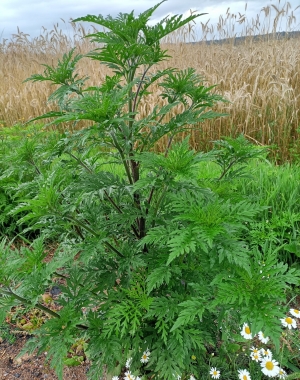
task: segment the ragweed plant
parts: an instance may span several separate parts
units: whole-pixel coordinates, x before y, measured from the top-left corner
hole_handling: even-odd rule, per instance
[[[244,240],[245,225],[264,209],[250,203],[246,198],[235,201],[221,196],[208,187],[204,188],[197,179],[201,161],[213,160],[222,165],[224,174],[215,181],[231,180],[233,164],[241,162],[234,151],[197,153],[189,149],[188,138],[176,143],[176,135],[196,127],[201,121],[223,116],[210,109],[218,102],[224,101],[215,91],[214,87],[206,87],[203,78],[192,68],[182,71],[174,69],[155,70],[155,65],[168,58],[167,52],[161,48],[160,40],[201,15],[193,14],[184,20],[181,16],[168,17],[151,27],[147,22],[162,2],[135,17],[133,12],[116,17],[88,16],[75,20],[95,23],[106,29],[86,36],[97,44],[95,49],[85,56],[66,54],[56,67],[47,66],[43,74],[33,75],[28,81],[48,81],[59,86],[49,100],[57,102],[59,109],[36,118],[54,118],[53,124],[90,121],[89,127],[72,134],[66,132],[63,137],[40,162],[41,169],[35,164],[34,193],[27,192],[12,213],[21,216],[19,223],[25,223],[50,238],[59,236],[61,245],[50,259],[45,257],[41,238],[29,248],[14,251],[3,242],[1,248],[0,283],[2,320],[12,307],[21,304],[43,310],[51,316],[41,327],[33,331],[35,336],[25,349],[47,353],[61,380],[64,359],[76,340],[86,342],[85,353],[92,363],[89,373],[90,379],[98,379],[105,370],[118,377],[120,364],[131,358],[126,378],[137,376],[166,379],[198,377],[200,370],[208,377],[211,370],[206,353],[219,344],[225,323],[230,328],[230,313],[241,323],[250,322],[255,333],[261,330],[278,342],[280,334],[278,326],[278,302],[285,302],[285,291],[291,284],[299,284],[299,273],[278,262],[269,245],[263,252],[249,247]],[[93,59],[109,67],[113,73],[100,84],[86,87],[86,77],[79,78],[75,71],[77,62],[82,59]],[[155,85],[160,88],[160,101],[142,118],[140,109],[144,109]],[[40,296],[59,286],[60,292],[56,298],[57,310],[41,301]],[[163,137],[166,141],[164,152],[157,153],[154,147]],[[242,161],[255,156],[248,145]],[[34,164],[38,161],[37,152],[33,152]]]

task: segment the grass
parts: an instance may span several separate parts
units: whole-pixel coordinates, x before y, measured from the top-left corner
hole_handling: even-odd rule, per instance
[[[300,209],[299,202],[300,192],[299,185],[300,167],[296,164],[291,165],[288,163],[278,166],[267,161],[257,160],[252,160],[245,166],[242,176],[232,181],[223,181],[219,182],[215,180],[220,174],[220,169],[215,163],[201,163],[199,166],[199,181],[202,181],[204,187],[207,186],[211,188],[222,197],[226,199],[226,197],[240,201],[246,199],[254,203],[266,207],[257,219],[246,226],[249,236],[248,240],[250,245],[258,244],[262,247],[267,240],[271,241],[278,247],[282,246],[277,252],[279,259],[293,266],[299,266],[300,246],[298,242],[299,238],[300,224]]]
[[[250,141],[260,144],[272,146],[272,156],[277,162],[298,159],[300,153],[298,143],[299,133],[300,85],[299,75],[300,69],[300,49],[299,38],[275,38],[277,32],[284,30],[292,31],[297,21],[295,15],[297,9],[291,9],[289,3],[264,7],[258,16],[252,19],[247,16],[247,4],[244,14],[232,14],[229,9],[225,15],[221,15],[216,26],[201,22],[197,25],[191,24],[163,42],[173,58],[161,65],[180,68],[193,67],[203,76],[209,85],[218,84],[216,90],[228,99],[228,103],[218,105],[216,111],[227,112],[229,116],[214,120],[208,120],[201,124],[200,128],[192,132],[191,139],[192,146],[197,150],[206,149],[211,145],[211,141],[226,135],[236,136],[242,132]],[[28,77],[43,70],[42,64],[54,65],[63,54],[75,46],[80,53],[86,53],[94,47],[82,37],[93,30],[71,23],[71,33],[65,34],[56,23],[51,31],[45,29],[42,35],[32,39],[24,33],[20,32],[12,37],[10,41],[3,41],[0,45],[0,79],[2,84],[0,94],[0,124],[7,126],[22,122],[51,110],[51,105],[47,104],[47,99],[53,89],[46,81],[37,85],[31,82],[21,83]],[[101,83],[107,73],[99,63],[84,59],[79,64],[79,73],[83,70],[90,73],[90,84],[96,85]],[[147,114],[159,100],[159,88],[141,104],[141,117]],[[227,38],[223,43],[203,43],[209,39],[216,40]],[[268,35],[261,39],[254,38],[254,35]],[[240,35],[246,35],[244,40],[236,39]],[[238,23],[241,33],[236,31]],[[201,36],[196,35],[201,30]]]
[[[277,212],[292,211],[295,213],[300,213],[299,199],[300,195],[299,183],[300,169],[299,165],[295,165],[285,164],[280,166],[272,165],[269,161],[255,160],[251,160],[247,165],[244,171],[246,177],[240,177],[234,181],[234,185],[236,192],[248,197],[252,200],[261,202],[261,204],[267,204],[271,208]],[[215,163],[202,163],[199,168],[199,178],[211,179],[216,178],[220,175],[220,169]]]

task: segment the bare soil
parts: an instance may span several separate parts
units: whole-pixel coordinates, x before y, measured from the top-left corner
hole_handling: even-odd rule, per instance
[[[0,380],[58,380],[58,379],[54,372],[50,367],[48,363],[46,363],[44,355],[36,356],[38,355],[24,355],[18,359],[16,358],[29,337],[20,335],[12,345],[6,341],[0,341]],[[64,369],[64,380],[84,380],[88,379],[86,375],[89,365],[85,362],[79,366],[73,367],[68,367]]]

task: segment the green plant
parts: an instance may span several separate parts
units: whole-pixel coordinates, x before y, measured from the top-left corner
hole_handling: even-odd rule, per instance
[[[22,227],[18,223],[18,219],[25,214],[19,213],[15,215],[11,212],[24,198],[34,198],[38,190],[41,179],[49,169],[50,164],[54,165],[53,158],[53,149],[60,137],[59,133],[42,130],[42,126],[35,126],[31,125],[25,126],[16,125],[12,127],[4,129],[0,145],[0,212],[0,234],[5,236],[10,239],[15,238],[17,234],[24,233],[24,229],[30,225],[23,224]],[[26,237],[32,237],[32,233],[28,235]]]
[[[6,341],[10,344],[13,344],[16,340],[16,336],[12,334],[10,330],[10,326],[8,324],[4,323],[5,324],[0,325],[0,342],[5,341]]]
[[[262,246],[267,239],[282,248],[278,252],[279,259],[291,265],[298,265],[299,249],[298,241],[300,228],[299,189],[298,183],[299,173],[299,166],[287,164],[279,166],[273,165],[267,162],[254,162],[247,167],[248,178],[245,179],[240,177],[235,183],[236,192],[241,196],[245,196],[254,203],[266,206],[265,210],[254,220],[247,225],[248,229],[248,239],[249,244]]]
[[[214,147],[219,149],[216,150],[214,160],[221,169],[221,173],[218,179],[219,181],[224,178],[231,179],[241,177],[242,172],[245,171],[246,165],[251,158],[263,158],[263,154],[267,154],[267,148],[256,147],[249,143],[243,135],[240,135],[238,138],[234,139],[230,137],[225,137],[221,140],[214,142]]]
[[[51,317],[39,328],[33,331],[35,337],[27,343],[26,350],[46,352],[60,379],[66,356],[76,341],[86,341],[85,353],[92,363],[89,375],[91,379],[99,379],[105,367],[111,374],[132,357],[129,373],[172,380],[179,375],[185,378],[200,371],[207,378],[210,368],[207,352],[220,344],[222,328],[232,329],[247,321],[255,333],[263,329],[279,349],[281,305],[286,301],[285,292],[291,284],[299,284],[299,272],[277,261],[273,246],[266,244],[261,252],[257,247],[249,247],[244,238],[245,224],[251,222],[265,207],[250,203],[246,198],[235,200],[222,196],[208,187],[203,187],[198,179],[199,165],[205,161],[215,161],[222,166],[223,172],[218,182],[230,180],[233,165],[254,157],[254,149],[239,140],[229,142],[239,147],[236,151],[229,149],[229,143],[217,152],[197,153],[189,149],[189,138],[174,144],[174,137],[193,128],[201,121],[223,116],[212,111],[211,107],[223,100],[192,68],[182,71],[172,68],[154,72],[154,65],[169,57],[159,44],[162,38],[199,17],[193,14],[184,21],[180,15],[167,18],[151,27],[147,21],[162,2],[137,16],[122,13],[117,17],[88,16],[74,20],[93,22],[107,29],[86,36],[101,45],[84,57],[70,53],[65,55],[56,68],[47,65],[43,75],[34,75],[27,80],[48,81],[59,85],[50,99],[57,101],[60,109],[41,116],[34,120],[53,117],[51,124],[89,120],[89,127],[72,134],[66,133],[46,157],[46,166],[36,174],[27,187],[27,192],[11,214],[21,216],[19,223],[26,223],[27,229],[37,229],[47,238],[60,235],[60,245],[48,263],[41,238],[28,247],[13,251],[4,240],[0,250],[1,320],[14,305],[21,304],[47,312]],[[85,81],[74,74],[77,62],[85,58],[90,58],[108,66],[114,73],[99,86],[84,87]],[[40,301],[40,296],[59,281],[61,292],[56,301],[61,308],[54,310]],[[140,117],[143,105],[151,95],[153,85],[160,87],[161,100],[144,118]],[[37,172],[36,159],[38,150],[34,148],[24,157]],[[163,137],[167,140],[164,151],[158,154],[154,148]],[[228,317],[229,311],[234,315],[235,323]],[[261,274],[263,260],[266,272]]]

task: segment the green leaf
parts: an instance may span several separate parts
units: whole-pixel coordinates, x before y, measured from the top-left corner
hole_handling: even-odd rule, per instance
[[[300,244],[299,244],[295,241],[290,243],[284,246],[284,249],[291,253],[295,254],[298,257],[300,257]]]
[[[191,253],[195,252],[197,244],[196,238],[191,229],[188,229],[184,230],[178,230],[174,235],[168,242],[168,246],[170,247],[170,254],[168,259],[166,265],[169,265],[173,260],[182,255],[187,253]]]
[[[200,321],[202,320],[202,316],[205,310],[205,300],[197,298],[192,298],[179,304],[178,306],[184,308],[184,310],[180,311],[179,315],[170,331],[172,332],[173,331],[177,329],[181,326],[186,326],[195,321],[196,316]]]
[[[171,276],[171,271],[169,267],[165,266],[161,266],[153,270],[148,276],[146,281],[147,283],[147,289],[148,295],[154,289],[159,287],[160,286],[165,283],[166,285],[169,283]]]
[[[69,358],[64,358],[64,364],[71,367],[73,366],[77,366],[81,365],[84,359],[84,357],[82,356],[73,356]]]
[[[73,59],[73,54],[76,48],[72,48],[70,52],[63,55],[63,59],[58,61],[57,68],[43,64],[46,68],[43,75],[35,74],[25,80],[24,82],[31,81],[35,82],[38,81],[50,81],[56,84],[62,84],[69,85],[75,83],[77,75],[73,76],[73,73],[79,60],[84,56],[77,54]]]

